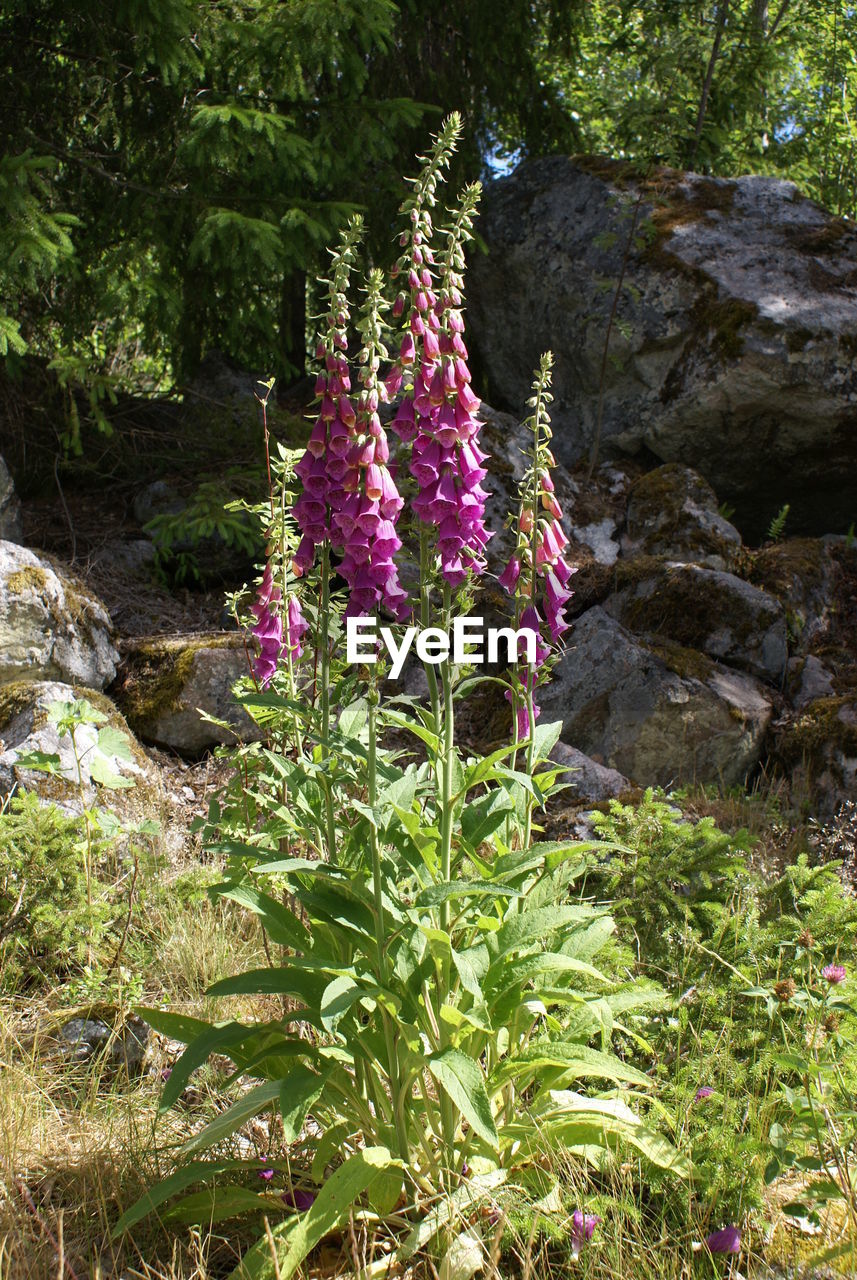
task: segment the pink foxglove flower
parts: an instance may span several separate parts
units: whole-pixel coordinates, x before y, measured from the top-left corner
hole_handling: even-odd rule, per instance
[[[742,1235],[740,1229],[734,1225],[730,1225],[712,1233],[707,1237],[706,1244],[710,1252],[716,1254],[731,1254],[740,1253]]]
[[[343,549],[338,571],[350,588],[346,616],[368,616],[382,608],[401,621],[408,615],[407,593],[401,587],[395,557],[402,545],[395,528],[403,503],[389,467],[389,446],[378,412],[378,404],[386,400],[388,392],[378,377],[378,369],[387,352],[380,340],[383,274],[377,270],[369,274],[367,300],[361,316],[362,348],[361,386],[353,422],[348,422],[348,448],[344,455],[345,465],[342,474],[342,498],[332,517],[333,543]]]
[[[294,1188],[283,1193],[282,1198],[284,1204],[300,1213],[305,1212],[314,1204],[316,1197],[314,1193],[298,1188]]]
[[[351,433],[356,421],[356,411],[350,396],[351,384],[346,351],[349,313],[346,293],[356,244],[362,233],[362,219],[353,217],[342,234],[340,245],[334,256],[328,288],[329,303],[325,331],[317,344],[316,355],[324,364],[316,379],[317,414],[306,451],[294,470],[304,486],[292,513],[303,535],[293,560],[293,571],[299,576],[311,569],[317,546],[336,540],[332,517],[342,504],[348,467],[347,457],[352,445]]]
[[[270,560],[266,566],[254,603],[249,608],[256,621],[250,630],[258,645],[258,653],[253,664],[254,674],[262,688],[267,687],[275,673],[284,647],[282,618],[280,606],[282,599],[280,589],[274,586],[272,568]]]
[[[285,647],[294,661],[303,655],[302,639],[310,627],[303,614],[299,600],[296,595],[290,595],[287,607],[286,622]]]
[[[585,1245],[591,1240],[596,1228],[603,1220],[598,1216],[584,1213],[580,1210],[575,1210],[572,1216],[572,1227],[571,1236],[572,1256],[577,1257]]]

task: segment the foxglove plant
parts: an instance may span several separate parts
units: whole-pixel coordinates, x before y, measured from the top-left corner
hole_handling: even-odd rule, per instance
[[[520,505],[513,527],[515,534],[515,549],[498,581],[514,598],[516,628],[530,632],[534,636],[535,658],[522,681],[516,677],[505,697],[513,703],[517,741],[531,740],[539,709],[534,699],[535,690],[546,674],[546,664],[569,626],[563,608],[572,595],[566,586],[573,572],[563,555],[568,539],[562,526],[562,510],[556,498],[551,470],[556,463],[549,446],[552,436],[548,406],[553,400],[550,390],[553,355],[549,350],[543,355],[533,383],[533,394],[527,404],[534,410],[523,426],[532,432],[531,463],[520,485]]]
[[[272,751],[265,744],[243,748],[242,802],[217,807],[209,845],[226,859],[225,880],[211,891],[253,911],[280,953],[266,966],[220,980],[210,996],[277,995],[284,1001],[270,1020],[203,1023],[159,1010],[144,1011],[150,1024],[189,1043],[165,1086],[162,1108],[178,1101],[192,1072],[213,1052],[229,1056],[239,1077],[258,1081],[185,1145],[190,1156],[222,1144],[261,1111],[278,1108],[283,1161],[200,1160],[179,1170],[122,1216],[119,1232],[197,1182],[220,1184],[175,1208],[210,1220],[222,1201],[257,1210],[271,1223],[234,1274],[293,1276],[318,1241],[366,1205],[390,1238],[390,1266],[402,1269],[417,1252],[462,1242],[479,1210],[507,1180],[540,1187],[552,1151],[605,1149],[624,1141],[653,1163],[686,1174],[683,1158],[618,1096],[651,1087],[651,1077],[602,1046],[590,1048],[590,1018],[563,1027],[565,1010],[609,1009],[609,979],[591,963],[613,926],[589,903],[570,901],[569,887],[585,867],[585,847],[572,843],[531,844],[529,818],[520,850],[504,832],[520,830],[521,794],[547,799],[559,771],[534,772],[560,732],[554,725],[528,751],[529,777],[508,766],[520,739],[485,758],[466,757],[455,745],[453,713],[456,672],[448,659],[441,664],[442,709],[435,682],[432,708],[381,706],[376,679],[356,670],[338,681],[336,724],[297,700],[257,692],[242,699],[246,708],[300,719],[307,749]],[[335,259],[317,421],[300,470],[306,491],[297,508],[303,535],[296,566],[306,573],[319,546],[322,553],[322,617],[314,638],[323,663],[329,660],[327,618],[331,547],[340,552],[351,613],[406,612],[396,564],[401,500],[379,414],[386,395],[405,389],[396,429],[408,444],[422,552],[421,614],[429,622],[430,584],[439,574],[448,620],[453,589],[479,576],[485,543],[478,401],[471,390],[461,316],[463,253],[479,189],[467,189],[438,262],[432,254],[430,207],[459,125],[446,123],[408,204],[407,267],[412,306],[398,361],[384,384],[381,274],[372,271],[360,319],[359,394],[352,398],[346,352],[345,250]],[[531,564],[521,552],[519,579],[532,583],[518,614],[541,603],[550,634],[561,635],[563,566],[543,434],[542,396],[536,403],[535,505]],[[427,748],[428,766],[383,745],[385,728],[410,731]],[[278,1193],[266,1171],[291,1167],[290,1159],[307,1160],[298,1177],[305,1201]],[[579,1210],[572,1224],[576,1252],[590,1240],[597,1220]],[[585,1078],[609,1082],[609,1094],[576,1092]],[[300,644],[299,618],[284,632],[269,643]]]

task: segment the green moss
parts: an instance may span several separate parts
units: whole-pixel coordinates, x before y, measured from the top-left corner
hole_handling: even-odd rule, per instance
[[[754,303],[739,298],[714,299],[704,296],[699,299],[691,314],[691,319],[699,337],[707,339],[714,350],[726,358],[736,358],[744,352],[743,327],[757,319],[759,313],[758,306]]]
[[[32,692],[35,681],[29,680],[18,680],[0,686],[0,736],[16,717],[33,705],[33,697]]]
[[[672,671],[684,679],[695,679],[705,684],[715,669],[715,663],[704,654],[694,649],[666,640],[649,640],[645,641],[645,648]]]
[[[801,538],[788,540],[763,548],[755,554],[747,573],[748,580],[766,590],[786,603],[792,604],[796,598],[803,598],[807,589],[821,585],[824,577],[824,546],[820,539]]]
[[[43,592],[48,584],[48,577],[46,571],[39,566],[26,566],[9,574],[6,579],[6,587],[11,594],[22,595],[29,591]]]
[[[806,707],[780,741],[780,753],[790,764],[805,758],[812,760],[823,753],[828,745],[850,757],[857,757],[857,705],[852,697],[846,695],[817,699]]]
[[[198,638],[159,638],[140,642],[126,660],[121,681],[116,690],[116,696],[131,725],[135,727],[149,727],[162,716],[174,711],[181,705],[181,696],[191,675],[195,656],[200,650],[236,647],[236,636],[227,634],[222,636],[203,635]]]

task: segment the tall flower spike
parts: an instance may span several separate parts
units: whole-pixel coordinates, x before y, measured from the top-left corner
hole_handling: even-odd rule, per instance
[[[543,354],[533,384],[533,394],[527,404],[534,411],[523,425],[533,433],[531,464],[521,484],[521,502],[516,523],[516,547],[498,582],[516,599],[516,627],[536,632],[536,662],[526,675],[521,696],[508,691],[506,697],[517,705],[519,736],[528,737],[530,729],[528,705],[539,680],[538,671],[568,628],[564,608],[571,595],[566,586],[573,572],[563,555],[568,539],[562,526],[562,510],[555,496],[551,468],[556,464],[549,445],[552,437],[548,407],[553,398],[549,390],[554,355],[549,351]],[[538,707],[532,702],[534,718],[538,716]]]
[[[437,548],[442,576],[453,586],[462,584],[470,572],[481,573],[485,566],[484,550],[490,535],[483,522],[487,494],[480,484],[487,473],[482,465],[486,456],[477,443],[482,422],[476,417],[481,403],[471,390],[461,306],[463,298],[464,244],[473,237],[471,230],[482,187],[477,182],[466,188],[447,236],[447,245],[437,268],[438,284],[424,343],[423,358],[415,372],[412,413],[407,411],[414,440],[410,468],[419,489],[412,506],[420,521],[437,529]],[[436,335],[436,346],[429,347],[428,333]]]
[[[332,269],[328,281],[328,308],[315,353],[322,366],[316,380],[315,390],[318,408],[307,449],[295,469],[303,484],[303,490],[294,508],[294,515],[302,536],[294,561],[294,572],[299,575],[307,571],[313,562],[316,548],[326,540],[335,541],[332,513],[338,510],[344,498],[343,478],[347,469],[345,455],[350,445],[350,431],[356,420],[354,406],[350,397],[351,385],[346,352],[349,314],[347,291],[350,274],[356,255],[355,250],[363,232],[363,219],[356,214],[342,231],[338,247],[332,254]]]
[[[359,326],[361,337],[359,391],[354,420],[348,430],[348,445],[343,455],[342,485],[344,497],[333,517],[337,543],[344,550],[339,572],[350,588],[346,616],[370,615],[382,607],[402,621],[407,614],[407,595],[399,583],[395,556],[401,545],[395,526],[403,504],[388,466],[389,446],[378,412],[379,404],[387,395],[378,375],[381,363],[389,354],[382,340],[383,274],[378,268],[369,274],[366,301],[361,311]]]
[[[393,269],[394,278],[400,280],[400,289],[393,306],[394,318],[402,317],[405,325],[397,359],[386,379],[387,391],[392,398],[405,388],[403,405],[394,421],[394,428],[403,440],[411,441],[416,433],[413,418],[413,371],[420,367],[425,349],[437,355],[438,343],[432,270],[434,255],[431,243],[434,231],[431,211],[437,203],[437,188],[456,148],[462,125],[460,114],[454,111],[445,120],[427,156],[417,157],[422,167],[417,177],[409,180],[414,190],[399,209],[408,224],[398,239],[403,251]]]

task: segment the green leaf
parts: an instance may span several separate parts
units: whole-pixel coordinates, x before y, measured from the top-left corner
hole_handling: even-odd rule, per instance
[[[555,1069],[563,1080],[582,1079],[590,1077],[607,1079],[616,1084],[629,1083],[645,1088],[651,1088],[653,1081],[642,1072],[613,1055],[581,1045],[553,1041],[530,1046],[500,1063],[491,1076],[491,1089],[498,1088],[507,1081],[525,1075]]]
[[[347,1221],[352,1207],[361,1195],[371,1191],[372,1186],[392,1168],[400,1165],[385,1147],[370,1147],[351,1155],[327,1180],[310,1209],[298,1218],[273,1228],[273,1235],[278,1251],[276,1260],[272,1258],[268,1239],[264,1238],[249,1250],[237,1268],[231,1273],[230,1280],[290,1280],[306,1257],[320,1241]]]
[[[321,998],[320,1011],[322,1024],[327,1031],[333,1031],[342,1018],[365,993],[364,988],[348,975],[341,975],[333,979],[326,987]]]
[[[499,1139],[482,1073],[478,1064],[457,1049],[450,1048],[426,1060],[429,1070],[474,1130],[496,1150],[499,1145]]]
[[[205,1226],[249,1213],[275,1213],[283,1210],[282,1202],[273,1196],[252,1192],[248,1188],[233,1184],[210,1188],[187,1197],[171,1208],[163,1215],[165,1222]]]
[[[509,887],[478,881],[457,881],[450,883],[444,883],[431,885],[420,891],[414,899],[414,906],[419,909],[435,907],[446,901],[454,899],[478,896],[487,898],[496,897],[513,898],[517,899],[523,896],[520,891]]]
[[[183,1154],[190,1155],[203,1151],[230,1136],[265,1107],[279,1098],[283,1081],[266,1081],[251,1089],[227,1109],[219,1114],[199,1133],[185,1143],[181,1150]]]
[[[111,1232],[111,1238],[115,1239],[135,1226],[152,1212],[181,1191],[197,1182],[204,1182],[222,1173],[252,1168],[258,1170],[258,1162],[251,1165],[244,1161],[231,1159],[218,1161],[199,1161],[188,1164],[146,1191],[120,1218]]]
[[[129,789],[135,785],[133,780],[124,777],[115,771],[112,767],[109,760],[97,752],[93,752],[87,762],[90,775],[94,781],[110,790]]]
[[[206,1061],[213,1052],[226,1052],[239,1045],[254,1033],[255,1029],[236,1022],[231,1022],[226,1024],[210,1025],[190,1043],[173,1067],[162,1094],[159,1106],[160,1111],[168,1109],[180,1096],[192,1073]]]
[[[272,941],[299,951],[307,951],[311,945],[311,936],[300,920],[282,903],[258,890],[254,886],[243,884],[231,884],[227,883],[213,886],[209,891],[209,895],[229,899],[247,908],[258,916]]]
[[[319,1074],[303,1066],[299,1066],[280,1082],[280,1107],[284,1138],[287,1143],[297,1142],[308,1113],[312,1106],[321,1095],[327,1082],[329,1073]]]

